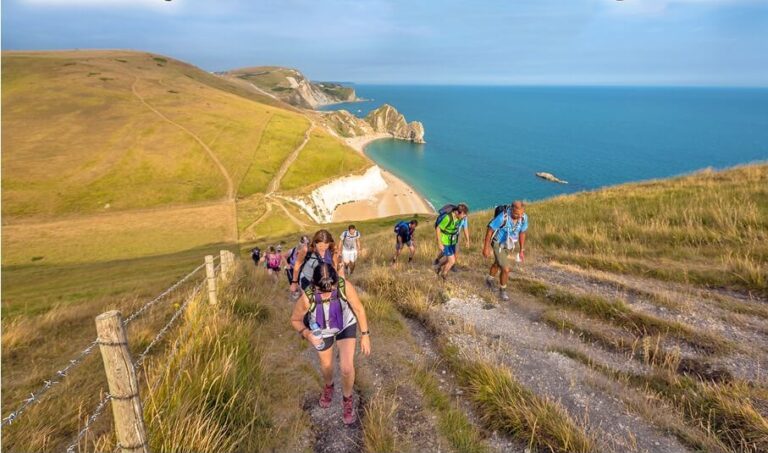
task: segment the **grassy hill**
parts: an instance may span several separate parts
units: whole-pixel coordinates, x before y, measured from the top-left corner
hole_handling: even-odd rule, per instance
[[[365,451],[427,450],[438,445],[445,451],[507,451],[531,447],[544,451],[763,451],[768,430],[768,392],[759,366],[768,359],[765,324],[768,319],[768,295],[765,291],[768,165],[753,165],[720,172],[706,171],[673,179],[632,184],[536,202],[526,207],[531,220],[526,263],[515,267],[509,289],[512,301],[502,304],[482,281],[489,262],[478,254],[489,211],[471,214],[471,245],[462,247],[461,270],[442,284],[429,267],[435,252],[430,218],[421,217],[416,260],[393,270],[389,265],[392,249],[391,218],[358,223],[366,250],[351,281],[362,288],[374,338],[371,359],[357,358],[361,424],[351,429],[328,423],[326,432]],[[313,411],[318,385],[310,351],[284,325],[290,309],[283,278],[274,283],[247,261],[248,244],[242,244],[243,265],[218,310],[192,311],[187,327],[170,347],[187,352],[166,366],[162,352],[154,356],[148,377],[160,386],[143,390],[153,447],[174,452],[174,441],[200,452],[279,449],[329,451],[310,428],[321,421]],[[90,301],[43,310],[47,304],[57,304],[54,295],[73,291],[67,279],[49,279],[44,287],[35,284],[37,276],[27,269],[4,281],[17,294],[35,295],[34,304],[15,308],[11,323],[4,315],[3,352],[5,405],[16,401],[42,380],[58,357],[67,357],[89,338],[93,316],[108,307],[132,307],[142,302],[131,298],[139,290],[147,297],[192,264],[195,251],[108,264],[72,265],[72,271],[90,278]],[[78,427],[73,420],[80,404],[90,408],[101,378],[98,369],[73,378],[72,387],[84,395],[57,405],[44,404],[3,433],[8,446],[44,450],[63,444]],[[260,212],[271,232],[257,240],[259,245],[297,240],[283,225],[292,222],[278,206]],[[114,443],[108,423],[97,429],[89,448],[111,449]],[[131,333],[140,346],[152,332],[152,323]],[[39,365],[21,372],[16,362],[22,353]],[[143,283],[136,269],[145,269],[152,278]],[[211,406],[204,396],[212,394],[223,403]],[[345,225],[328,225],[337,236]]]
[[[471,214],[471,244],[462,246],[459,271],[442,283],[429,267],[436,252],[430,218],[421,217],[416,260],[391,268],[393,218],[358,222],[365,249],[352,282],[361,288],[371,323],[374,353],[369,359],[358,358],[357,395],[362,423],[349,429],[313,410],[319,387],[311,351],[285,325],[290,310],[284,278],[274,282],[249,263],[246,250],[254,244],[295,243],[298,233],[312,233],[319,227],[274,194],[304,192],[337,175],[363,170],[370,163],[317,126],[314,119],[258,91],[163,56],[134,52],[3,53],[3,215],[2,362],[3,416],[94,338],[93,317],[112,308],[128,313],[162,291],[201,262],[202,256],[228,247],[240,251],[243,261],[216,308],[198,304],[150,360],[141,390],[154,451],[334,451],[337,440],[349,451],[643,451],[755,452],[768,450],[768,393],[763,372],[768,356],[768,164],[755,165],[622,186],[531,203],[526,262],[514,269],[508,304],[483,285],[488,262],[479,255],[489,211]],[[3,431],[4,447],[10,451],[58,451],[66,447],[106,387],[96,354],[45,400]],[[163,302],[128,330],[134,354],[147,345],[180,299]],[[109,451],[115,447],[108,413],[81,446],[83,451]],[[326,225],[337,238],[346,225]]]
[[[121,51],[73,51],[69,52],[3,52],[3,192],[2,197],[4,265],[32,265],[113,260],[176,252],[210,243],[233,242],[264,213],[265,196],[271,182],[285,173],[294,174],[292,165],[320,164],[321,171],[311,171],[300,180],[287,179],[291,191],[306,191],[318,183],[371,165],[368,159],[313,126],[310,118],[271,96],[168,57],[148,53]],[[308,148],[297,163],[288,160],[291,154],[307,140]],[[277,180],[275,190],[285,190]],[[53,228],[61,234],[45,234]]]

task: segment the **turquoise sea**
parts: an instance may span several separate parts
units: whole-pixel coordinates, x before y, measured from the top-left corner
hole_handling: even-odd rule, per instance
[[[371,101],[327,106],[326,110],[344,108],[361,117],[384,102],[392,105],[409,119],[424,123],[426,145],[387,139],[374,142],[366,148],[366,154],[384,168],[394,173],[413,186],[436,207],[449,202],[467,201],[472,209],[481,209],[514,199],[534,200],[621,183],[673,176],[708,167],[723,168],[744,163],[768,160],[768,89],[691,88],[407,86],[355,85],[357,95]],[[535,177],[538,171],[546,171],[568,181],[568,185],[555,184]]]

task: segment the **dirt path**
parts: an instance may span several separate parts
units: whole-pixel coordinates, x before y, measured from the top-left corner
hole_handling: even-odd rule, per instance
[[[282,163],[278,171],[269,183],[267,188],[266,195],[268,196],[274,193],[279,187],[281,181],[290,167],[298,157],[301,151],[309,140],[311,132],[315,127],[314,122],[311,122],[310,127],[305,132],[303,141]]]
[[[132,85],[132,93],[139,99],[141,103],[165,121],[180,129],[194,139],[203,148],[214,163],[218,168],[220,172],[226,181],[227,187],[227,200],[234,200],[235,192],[235,186],[233,180],[224,166],[215,154],[206,143],[191,131],[182,125],[174,121],[166,116],[151,105],[139,94],[136,88],[138,82],[137,78]]]
[[[275,200],[274,199],[274,203],[278,205],[285,213],[289,218],[292,221],[297,225],[302,228],[305,228],[310,226],[310,225],[304,222],[295,216],[283,205],[281,201]]]
[[[250,87],[261,94],[282,102],[284,102],[283,101],[273,94],[266,91],[258,87],[254,84],[253,83],[249,83]]]
[[[227,186],[227,191],[226,200],[230,202],[232,206],[231,221],[231,232],[234,242],[239,242],[239,232],[237,219],[236,192],[236,187],[231,176],[223,164],[209,146],[197,135],[182,125],[174,121],[166,116],[151,105],[138,93],[136,86],[139,80],[138,77],[131,86],[131,90],[135,97],[139,99],[141,103],[165,121],[183,131],[195,140],[205,151],[217,167],[224,178]]]
[[[444,320],[443,325],[449,326],[451,342],[470,356],[479,356],[492,363],[501,363],[508,367],[522,384],[539,395],[558,401],[578,423],[583,424],[586,430],[598,439],[600,451],[649,451],[682,452],[688,451],[676,439],[658,430],[637,415],[631,414],[617,397],[601,389],[601,385],[612,385],[604,377],[563,355],[554,351],[561,347],[574,345],[574,337],[561,333],[538,321],[537,303],[524,295],[513,294],[510,303],[492,304],[478,291],[467,296],[454,297],[440,307],[439,314]],[[607,362],[623,366],[635,366],[622,355],[590,350]]]
[[[684,357],[693,357],[716,368],[724,369],[734,376],[748,380],[758,379],[764,366],[768,361],[768,336],[765,331],[766,319],[744,314],[736,314],[723,308],[703,294],[690,288],[685,289],[659,281],[630,276],[617,275],[590,270],[585,271],[573,266],[550,263],[530,266],[525,270],[526,274],[541,280],[552,286],[583,294],[595,294],[605,298],[612,298],[625,301],[634,311],[681,323],[696,331],[712,333],[732,342],[735,350],[728,354],[720,357],[679,344]],[[733,303],[745,303],[734,298]]]

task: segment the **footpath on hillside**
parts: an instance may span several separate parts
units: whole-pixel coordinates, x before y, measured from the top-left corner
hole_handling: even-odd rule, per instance
[[[642,452],[731,451],[737,441],[702,427],[709,416],[692,407],[696,401],[683,402],[688,388],[677,384],[687,382],[703,391],[715,384],[727,390],[732,382],[753,382],[760,379],[760,366],[768,357],[763,317],[728,310],[742,302],[738,295],[703,291],[651,279],[592,271],[533,258],[513,271],[509,302],[503,302],[484,286],[485,262],[470,255],[445,284],[433,274],[423,246],[413,264],[402,263],[394,271],[387,263],[389,241],[368,237],[372,249],[350,280],[360,288],[373,331],[373,351],[370,359],[357,355],[358,375],[356,386],[360,423],[348,428],[341,423],[340,398],[337,394],[330,410],[317,407],[320,385],[305,389],[303,406],[313,426],[314,452],[374,451],[372,445],[398,445],[400,451],[470,451],[461,447],[470,440],[476,451],[527,451],[531,446],[558,451],[637,451]],[[300,356],[319,375],[315,352],[307,348]],[[292,304],[282,296],[275,301],[286,317]],[[666,394],[648,387],[667,381]],[[520,401],[505,393],[516,387]],[[743,427],[745,440],[753,428]],[[610,304],[622,315],[611,314]],[[568,436],[581,436],[580,444]]]

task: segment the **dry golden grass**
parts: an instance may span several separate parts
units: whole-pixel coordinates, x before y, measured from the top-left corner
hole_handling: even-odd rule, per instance
[[[561,261],[614,272],[632,273],[689,284],[728,287],[768,295],[768,164],[738,167],[719,172],[709,170],[673,179],[618,186],[589,193],[559,197],[529,205],[527,211],[535,228],[531,228],[530,245]]]
[[[25,223],[4,226],[2,239],[3,251],[3,266],[50,265],[99,262],[137,258],[150,255],[168,254],[209,244],[233,241],[231,226],[234,207],[232,203],[221,203],[204,206],[157,210],[123,212],[86,216],[51,222]]]
[[[391,395],[378,390],[367,403],[365,409],[365,415],[363,419],[364,449],[366,452],[377,453],[384,453],[401,451],[397,443],[396,436],[391,424],[398,409],[398,405]]]

